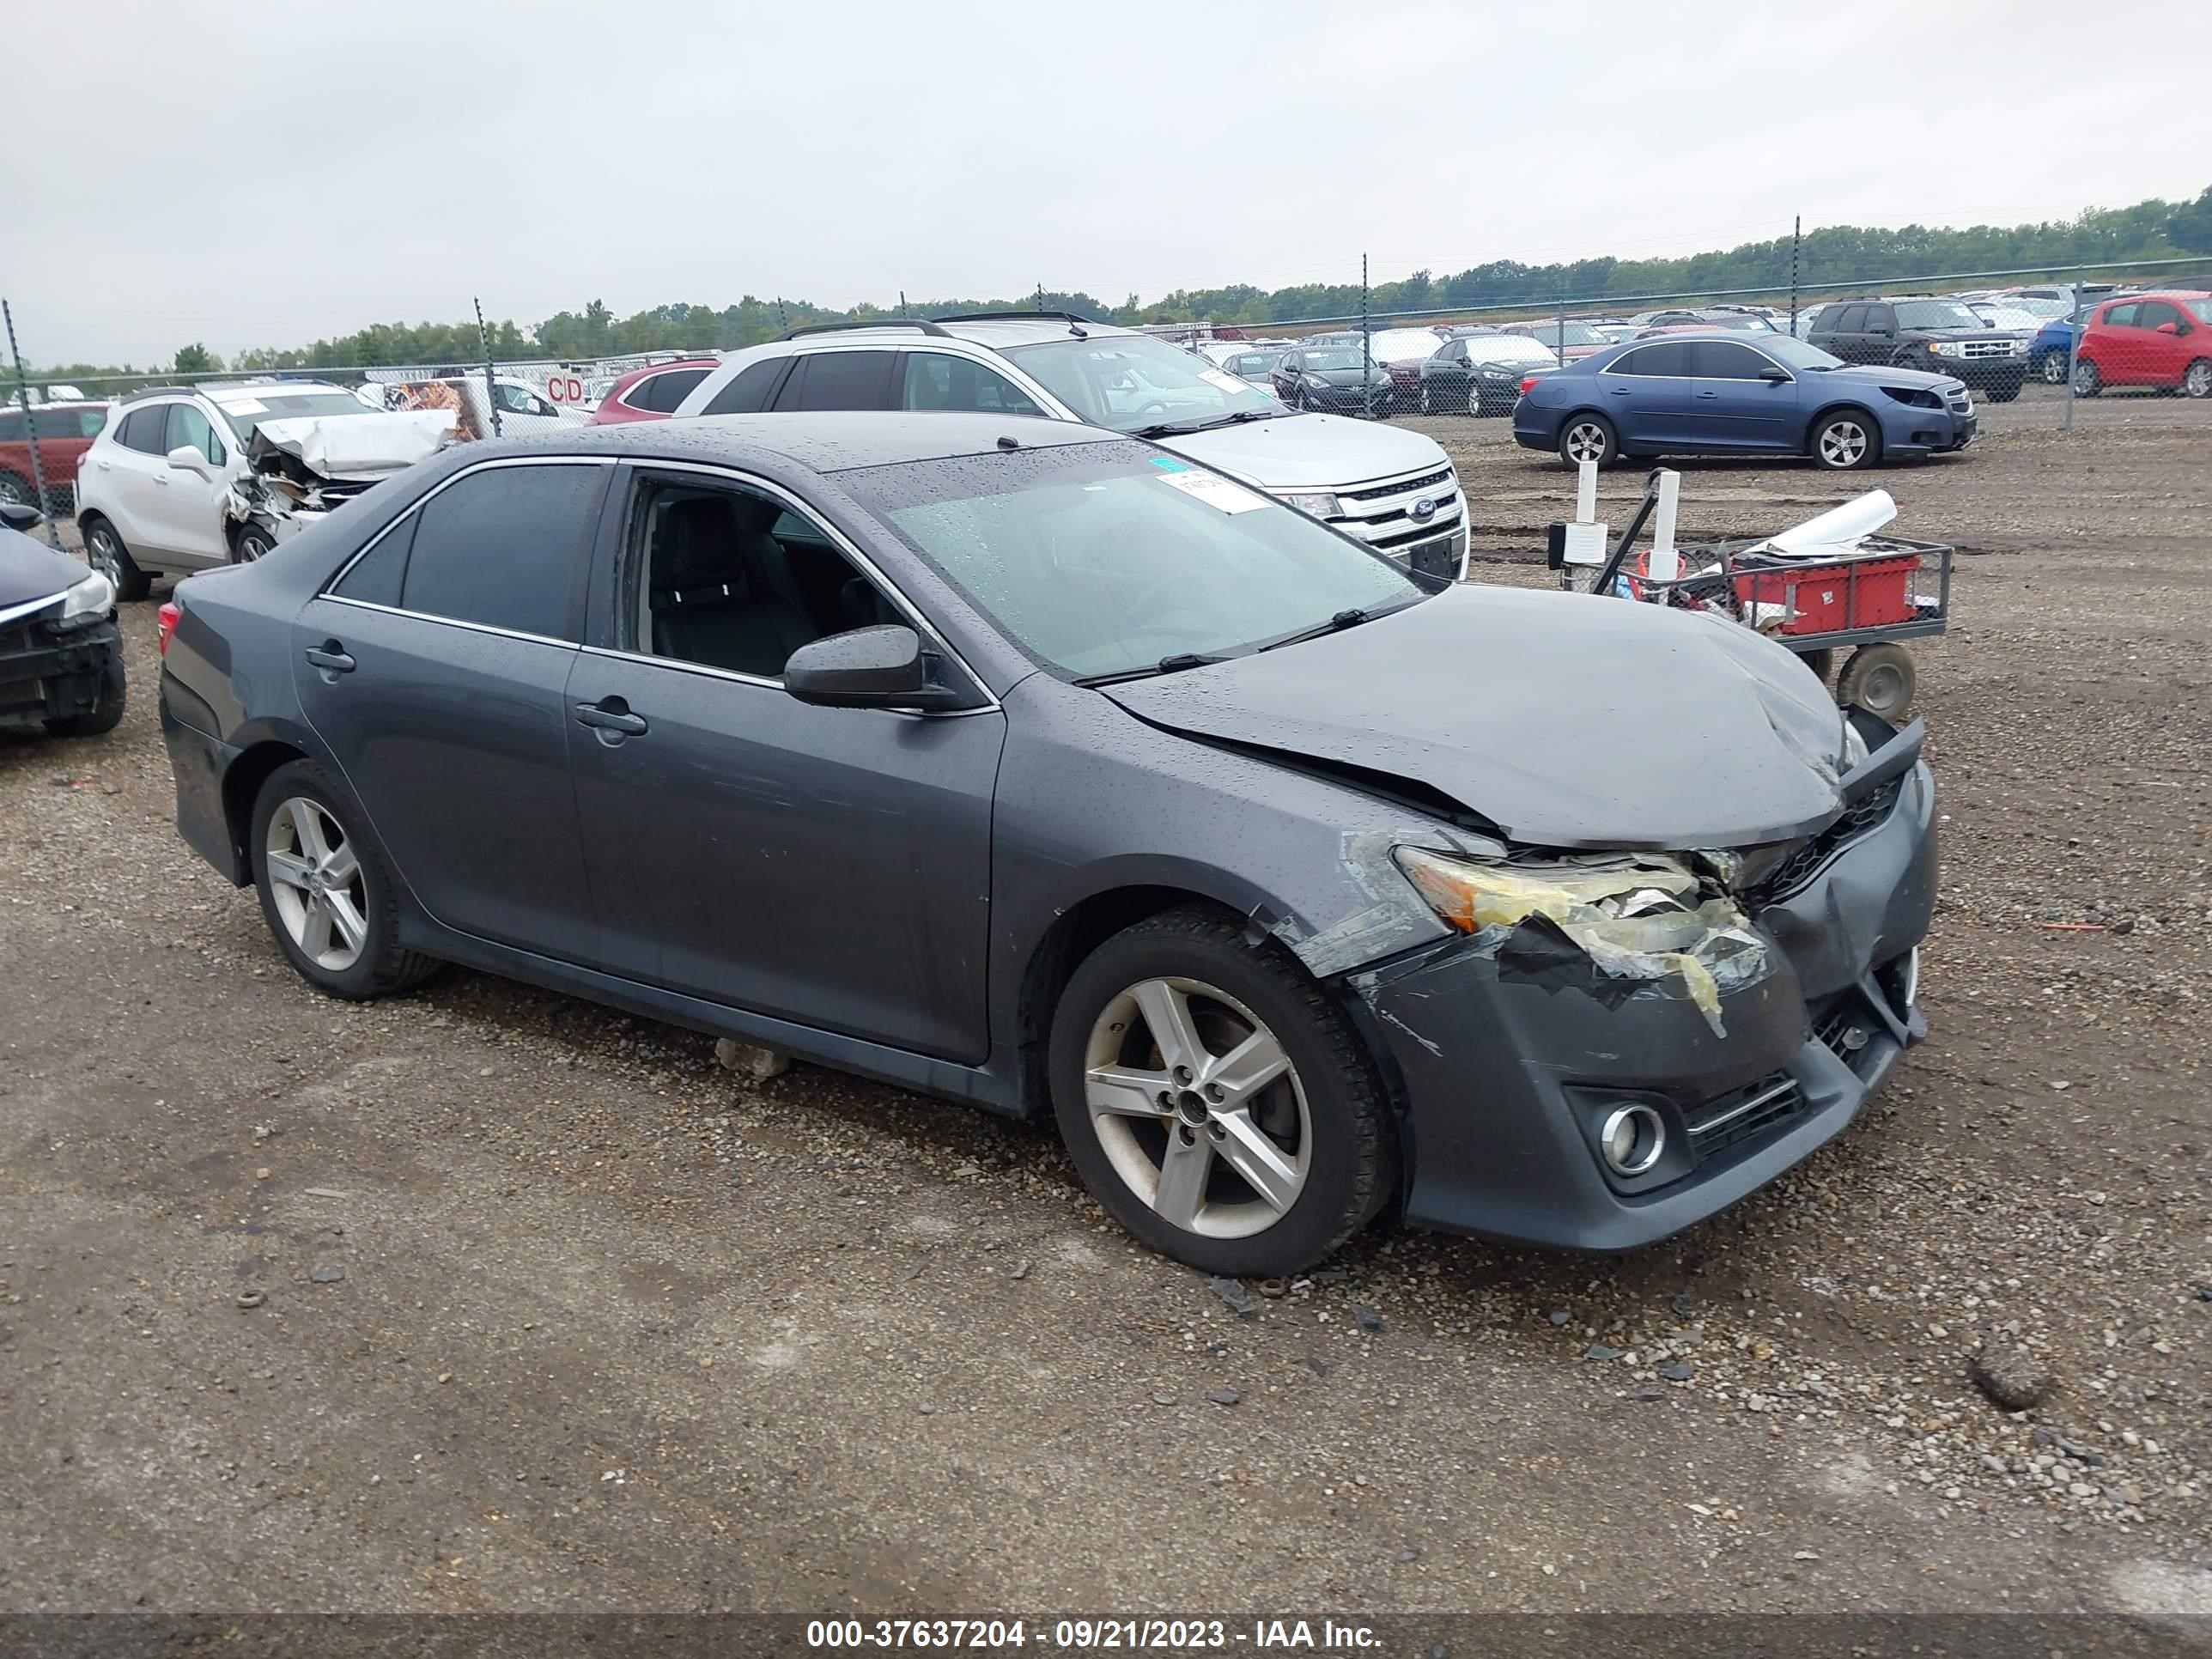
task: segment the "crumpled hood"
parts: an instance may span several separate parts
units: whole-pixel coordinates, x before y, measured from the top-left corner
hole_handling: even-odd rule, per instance
[[[1334,489],[1413,471],[1439,470],[1449,463],[1437,442],[1421,434],[1377,422],[1319,414],[1293,414],[1159,440],[1162,447],[1237,477],[1265,490]]]
[[[262,459],[272,449],[296,459],[314,473],[332,478],[376,477],[408,467],[437,452],[456,423],[456,410],[425,410],[264,421],[256,431],[252,455]]]
[[[1789,651],[1725,619],[1594,595],[1487,587],[1450,589],[1406,611],[1293,647],[1106,688],[1103,694],[1146,721],[1184,734],[1361,769],[1424,785],[1461,804],[1516,842],[1559,848],[1717,849],[1782,841],[1819,830],[1838,815],[1842,718],[1823,686]]]
[[[82,563],[21,532],[0,527],[0,611],[40,599],[56,598],[88,575],[88,568]]]

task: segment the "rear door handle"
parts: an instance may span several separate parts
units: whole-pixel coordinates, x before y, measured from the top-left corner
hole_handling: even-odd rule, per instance
[[[611,696],[596,703],[580,703],[575,705],[575,714],[579,723],[602,732],[629,736],[642,735],[649,730],[646,718],[629,711],[625,701],[618,696]]]
[[[307,662],[323,672],[327,678],[354,671],[356,665],[356,659],[345,651],[340,642],[335,640],[328,640],[321,647],[307,648],[304,654]]]
[[[1625,397],[1632,394],[1633,388],[1625,386],[1617,385],[1609,388],[1613,395]]]

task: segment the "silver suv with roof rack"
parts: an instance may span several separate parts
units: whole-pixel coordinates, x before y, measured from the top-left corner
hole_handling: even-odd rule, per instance
[[[1235,477],[1334,526],[1408,568],[1456,580],[1465,573],[1468,536],[1467,505],[1450,460],[1431,438],[1377,422],[1291,411],[1266,392],[1164,340],[1065,313],[1022,312],[815,325],[727,356],[680,404],[675,416],[845,410],[945,410],[1078,422],[1144,438]]]

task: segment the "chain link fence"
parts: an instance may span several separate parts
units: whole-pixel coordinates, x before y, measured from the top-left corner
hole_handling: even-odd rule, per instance
[[[2071,428],[2087,398],[2164,394],[2212,401],[2212,258],[2182,258],[2084,266],[1939,273],[1869,271],[1863,278],[1629,294],[1564,293],[1460,306],[1379,307],[1362,259],[1359,280],[1301,290],[1316,313],[1255,321],[1249,298],[1233,315],[1141,325],[1206,357],[1217,371],[1263,387],[1294,407],[1375,418],[1510,416],[1528,380],[1622,341],[1722,329],[1751,344],[1790,337],[1850,362],[1904,366],[1962,379],[1982,404],[2030,403],[2014,422]],[[78,465],[128,398],[155,386],[312,381],[344,390],[374,409],[451,408],[462,438],[489,436],[586,418],[623,373],[655,363],[714,355],[787,325],[853,316],[776,302],[723,312],[684,307],[653,349],[565,356],[492,354],[490,343],[528,344],[511,325],[481,331],[482,356],[222,373],[201,352],[171,372],[41,374],[27,368],[14,310],[7,310],[9,395],[0,412],[0,500],[36,506],[55,521],[75,512]],[[903,305],[899,314],[925,315],[941,307]],[[1066,301],[1038,290],[1041,309]]]

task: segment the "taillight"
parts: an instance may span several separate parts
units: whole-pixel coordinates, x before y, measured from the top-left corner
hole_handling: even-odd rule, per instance
[[[1536,383],[1539,377],[1530,376],[1522,379],[1519,384],[1519,391],[1522,395],[1527,395]]]
[[[181,616],[180,607],[173,600],[162,604],[158,610],[157,652],[165,656]]]

